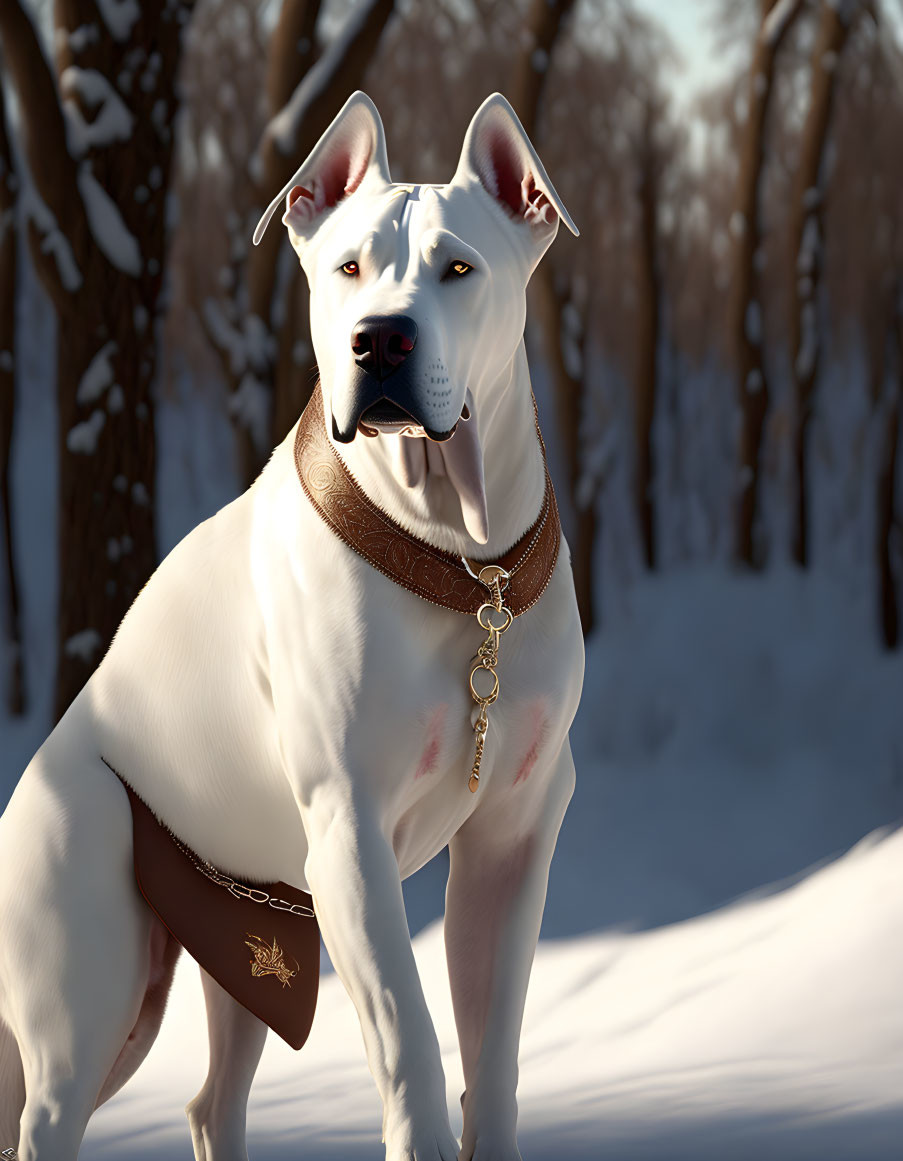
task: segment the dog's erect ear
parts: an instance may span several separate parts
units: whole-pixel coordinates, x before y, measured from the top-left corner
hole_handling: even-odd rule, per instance
[[[543,233],[556,226],[558,217],[576,237],[580,233],[551,182],[535,150],[510,103],[499,92],[488,97],[476,112],[468,129],[453,184],[463,184],[475,177],[489,194],[516,220],[523,221]]]
[[[358,90],[348,99],[307,158],[265,211],[254,232],[254,245],[259,243],[268,224],[285,198],[286,202],[283,222],[298,235],[309,232],[321,214],[332,208],[371,179],[378,178],[388,185],[390,178],[383,125],[376,107],[366,94]]]

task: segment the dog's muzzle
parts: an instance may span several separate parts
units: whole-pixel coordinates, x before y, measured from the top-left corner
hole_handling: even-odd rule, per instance
[[[408,428],[419,429],[430,439],[439,442],[450,439],[456,427],[440,432],[430,426],[423,414],[423,403],[417,398],[416,387],[417,381],[411,356],[417,341],[417,326],[413,319],[402,315],[385,316],[368,316],[360,320],[352,330],[351,346],[357,371],[349,388],[351,393],[345,421],[340,425],[333,413],[332,420],[333,436],[339,442],[350,443],[360,427],[374,431],[401,432]]]

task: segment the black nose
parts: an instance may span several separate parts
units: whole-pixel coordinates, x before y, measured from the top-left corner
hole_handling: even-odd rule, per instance
[[[407,316],[367,316],[358,322],[352,331],[351,344],[356,364],[379,381],[384,380],[399,367],[414,348],[417,337],[417,327],[415,322]]]

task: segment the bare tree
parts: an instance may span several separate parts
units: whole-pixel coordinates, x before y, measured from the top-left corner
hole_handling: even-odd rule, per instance
[[[739,163],[730,229],[733,245],[733,262],[729,326],[732,339],[737,375],[740,413],[739,494],[735,538],[736,558],[750,566],[762,563],[755,540],[761,504],[761,461],[763,432],[769,405],[769,391],[763,359],[762,302],[759,272],[762,256],[763,173],[765,158],[765,137],[778,51],[801,7],[801,0],[761,0],[760,19],[749,75],[746,100],[746,117],[739,146]]]
[[[790,348],[793,360],[795,404],[793,455],[796,480],[796,502],[792,520],[792,556],[802,568],[809,565],[809,434],[812,416],[812,396],[818,370],[821,343],[817,302],[823,259],[822,219],[828,180],[826,161],[828,137],[840,58],[861,4],[860,0],[823,0],[811,61],[809,106],[802,136],[791,212],[791,227],[794,295],[790,323]]]
[[[0,83],[0,491],[2,495],[3,539],[6,578],[6,637],[11,660],[7,683],[7,702],[10,712],[19,716],[25,710],[25,696],[18,585],[14,550],[10,461],[15,411],[17,249],[17,211],[19,186],[8,133],[3,88]]]
[[[155,449],[152,388],[157,354],[156,336],[168,236],[167,200],[177,106],[175,84],[183,28],[190,15],[193,0],[149,0],[145,3],[96,4],[94,0],[57,0],[54,10],[55,70],[49,65],[23,0],[5,0],[0,7],[0,27],[8,73],[20,100],[22,141],[33,185],[26,208],[33,261],[58,314],[59,512],[59,648],[55,705],[60,715],[90,675],[122,617],[155,565],[154,517]]]
[[[593,562],[597,520],[594,494],[587,495],[588,489],[582,488],[581,421],[584,408],[584,381],[569,367],[564,345],[563,313],[572,297],[568,288],[556,285],[554,268],[551,263],[542,263],[532,278],[530,296],[554,390],[560,431],[567,465],[570,497],[576,521],[572,558],[578,604],[584,633],[590,633],[595,621]],[[573,4],[573,0],[533,0],[529,8],[521,39],[521,50],[515,59],[510,90],[511,100],[527,133],[540,148],[540,110],[551,58]],[[581,345],[585,342],[586,329],[581,327]]]
[[[879,591],[878,596],[882,640],[887,649],[895,649],[899,641],[899,608],[894,562],[895,536],[899,536],[895,498],[901,412],[901,379],[903,375],[903,275],[901,275],[886,306],[878,349],[872,356],[871,390],[873,405],[881,423],[876,498],[875,561],[877,567]]]
[[[245,478],[250,480],[262,466],[275,438],[281,438],[304,404],[312,383],[297,371],[307,326],[303,313],[304,291],[295,259],[280,230],[268,230],[258,248],[250,246],[250,237],[259,214],[317,141],[351,90],[359,86],[393,10],[394,0],[359,0],[338,35],[321,50],[315,35],[321,0],[297,0],[283,5],[270,41],[267,59],[267,119],[249,162],[241,159],[229,167],[230,183],[249,182],[248,190],[238,196],[248,204],[247,215],[229,215],[229,260],[223,279],[227,292],[207,298],[201,310],[209,338],[220,356],[232,393],[231,411],[240,431]]]
[[[637,512],[644,560],[648,570],[655,570],[658,561],[655,492],[656,478],[655,425],[660,379],[662,288],[658,231],[659,189],[663,157],[655,141],[656,130],[661,120],[660,103],[652,92],[644,95],[641,125],[637,145],[639,222],[637,256],[637,343],[634,406],[636,461],[634,475]]]

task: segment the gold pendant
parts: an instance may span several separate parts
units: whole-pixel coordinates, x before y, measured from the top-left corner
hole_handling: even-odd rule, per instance
[[[481,568],[479,574],[473,574],[468,565],[468,571],[488,589],[491,600],[482,604],[476,612],[477,622],[487,635],[471,664],[469,686],[472,697],[481,710],[473,726],[475,733],[475,756],[468,784],[470,791],[474,794],[479,786],[481,765],[486,735],[489,727],[488,708],[499,698],[500,686],[497,672],[499,641],[501,636],[510,626],[513,620],[513,612],[503,604],[502,590],[509,582],[509,574],[497,565],[488,565]],[[489,684],[479,688],[488,676]]]

